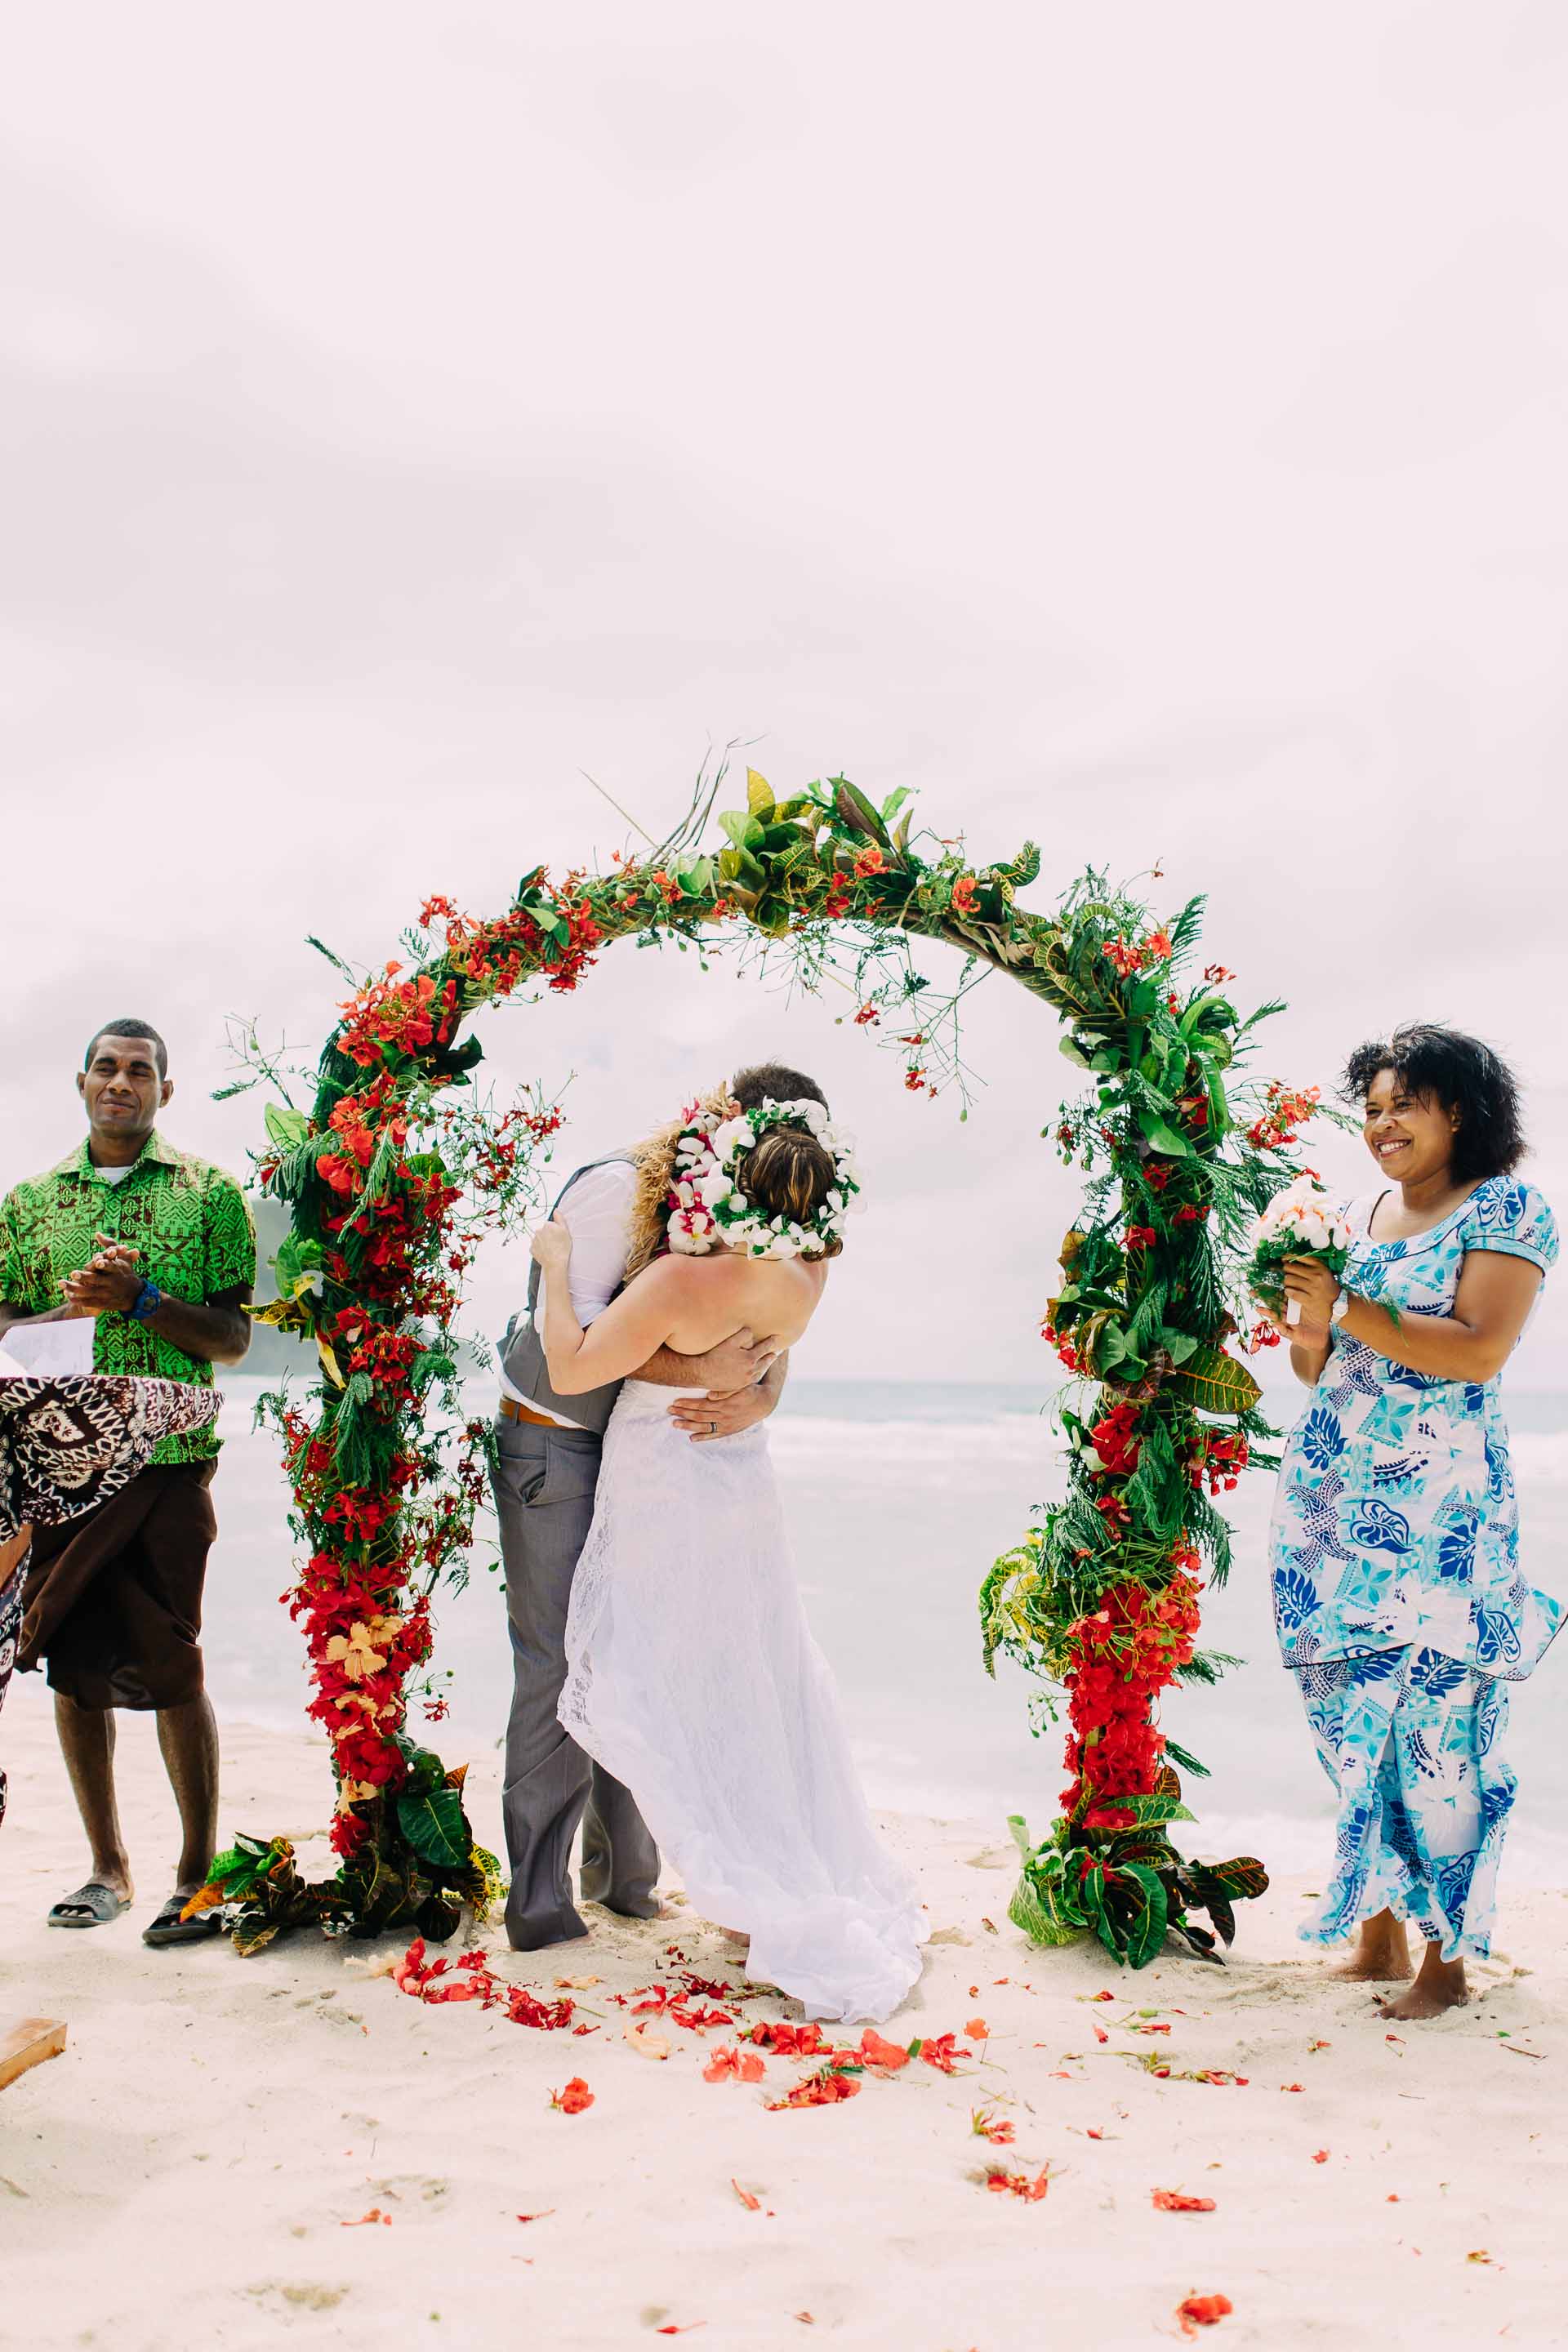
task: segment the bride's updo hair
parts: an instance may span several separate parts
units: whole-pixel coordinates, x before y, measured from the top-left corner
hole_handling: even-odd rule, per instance
[[[787,1124],[770,1127],[739,1162],[735,1180],[752,1205],[769,1216],[807,1224],[816,1215],[837,1180],[834,1156],[808,1131]],[[821,1255],[835,1256],[843,1250],[840,1237],[830,1236]]]

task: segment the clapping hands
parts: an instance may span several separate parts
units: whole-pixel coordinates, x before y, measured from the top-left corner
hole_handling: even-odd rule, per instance
[[[96,1255],[84,1268],[67,1276],[61,1286],[63,1298],[72,1316],[97,1318],[106,1313],[129,1311],[142,1292],[141,1254],[100,1233],[94,1237],[100,1245]]]

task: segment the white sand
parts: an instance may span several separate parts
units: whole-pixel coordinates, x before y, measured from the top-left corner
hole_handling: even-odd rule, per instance
[[[984,2062],[947,2079],[920,2062],[831,2109],[766,2111],[806,2067],[771,2059],[762,2088],[703,2082],[708,2041],[669,2026],[667,2062],[635,2054],[608,1993],[649,1984],[671,1939],[704,1976],[730,1975],[722,1937],[702,1922],[634,1927],[597,1914],[591,1940],[525,1960],[488,1930],[500,1969],[551,1996],[558,1973],[603,1978],[579,1999],[595,2034],[534,2033],[469,2005],[427,2008],[363,1971],[365,1950],[302,1936],[244,1963],[221,1946],[155,1954],[140,1944],[175,1841],[150,1722],[121,1717],[122,1806],[142,1885],[135,1908],[116,1927],[70,1935],[44,1927],[46,1906],[81,1877],[80,1844],[40,1686],[29,1677],[0,1719],[13,1810],[0,1841],[0,2021],[38,2011],[69,2021],[69,2050],[0,2095],[0,2341],[132,2352],[292,2341],[344,2347],[620,2347],[701,2325],[701,2345],[761,2352],[827,2341],[930,2352],[1137,2347],[1179,2338],[1173,2310],[1186,2294],[1224,2292],[1236,2310],[1198,2339],[1215,2347],[1562,2345],[1563,2136],[1558,2074],[1568,2036],[1560,1956],[1564,1893],[1516,1896],[1477,2006],[1392,2041],[1364,1991],[1334,1984],[1292,1936],[1299,1885],[1243,1908],[1240,1954],[1225,1972],[1171,1958],[1131,1979],[1090,1948],[1037,1952],[1005,1920],[1013,1862],[990,1826],[901,1819],[892,1832],[920,1868],[938,1942],[916,2000],[888,2032],[899,2040],[990,2022]],[[224,1826],[305,1833],[324,1816],[325,1761],[317,1741],[228,1727]],[[987,2160],[1057,2174],[1042,2202],[987,2192],[979,2178]],[[1181,2067],[1226,2066],[1250,2077],[1246,2089],[1152,2079],[1133,2062],[1152,2051]],[[498,1839],[494,1756],[477,1757],[469,1785],[480,1836]],[[992,2151],[969,2127],[980,2102],[1016,2122],[1016,2146]],[[584,2115],[552,2112],[549,2091],[580,2072],[595,2095]],[[1214,2197],[1213,2214],[1153,2210],[1157,2188]],[[391,2223],[344,2228],[375,2207]],[[789,2014],[770,1998],[742,2014]]]

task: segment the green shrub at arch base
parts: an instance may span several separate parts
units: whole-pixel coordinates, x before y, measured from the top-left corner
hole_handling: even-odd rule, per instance
[[[1196,1647],[1198,1586],[1228,1571],[1228,1529],[1215,1500],[1259,1454],[1258,1388],[1231,1339],[1231,1290],[1247,1223],[1294,1168],[1289,1147],[1316,1097],[1236,1078],[1261,1011],[1241,1018],[1217,964],[1194,978],[1201,900],[1164,922],[1090,871],[1047,912],[1020,903],[1040,871],[1038,849],[983,865],[959,842],[912,835],[907,792],[879,805],[841,778],[780,798],[749,772],[745,806],[713,814],[721,774],[664,842],[601,873],[527,871],[503,914],[475,919],[439,897],[426,901],[404,960],[362,975],[321,948],[351,985],[316,1070],[309,1110],[271,1100],[259,1180],[292,1213],[276,1264],[279,1298],[258,1313],[315,1349],[308,1399],[264,1402],[285,1445],[299,1562],[289,1605],[308,1643],[314,1717],[332,1743],[336,1876],[307,1884],[286,1839],[241,1838],[191,1907],[224,1904],[240,1951],[300,1924],[362,1937],[396,1928],[439,1939],[498,1893],[498,1865],[471,1841],[460,1780],[410,1727],[445,1712],[429,1677],[433,1593],[463,1579],[485,1486],[489,1431],[462,1421],[456,1330],[463,1277],[481,1230],[513,1225],[536,1198],[537,1162],[562,1115],[538,1095],[496,1111],[476,1093],[470,1014],[524,988],[566,992],[617,940],[705,950],[731,939],[791,961],[807,986],[850,972],[859,1025],[889,1031],[911,1090],[935,1092],[957,1073],[957,1005],[974,980],[999,971],[1038,998],[1065,1026],[1061,1049],[1084,1083],[1043,1132],[1089,1179],[1043,1330],[1077,1383],[1059,1414],[1069,1449],[1066,1489],[984,1579],[984,1658],[1003,1651],[1040,1679],[1045,1707],[1067,1707],[1068,1780],[1053,1832],[1037,1846],[1016,1820],[1022,1870],[1010,1916],[1041,1943],[1094,1933],[1118,1959],[1142,1966],[1173,1931],[1205,1952],[1234,1934],[1233,1904],[1268,1883],[1252,1859],[1204,1865],[1182,1860],[1169,1831],[1188,1819],[1174,1766],[1202,1770],[1158,1734],[1159,1694],[1176,1682],[1213,1681],[1226,1663]],[[909,953],[913,938],[945,941],[964,960],[957,987],[939,1001]],[[248,1085],[280,1076],[252,1034]]]

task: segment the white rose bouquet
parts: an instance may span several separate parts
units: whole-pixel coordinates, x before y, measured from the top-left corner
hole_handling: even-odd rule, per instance
[[[1248,1290],[1283,1313],[1286,1304],[1281,1268],[1289,1257],[1313,1257],[1325,1265],[1336,1279],[1342,1278],[1354,1235],[1343,1204],[1336,1203],[1317,1180],[1304,1174],[1276,1196],[1255,1223],[1251,1234],[1252,1254],[1245,1274]]]

